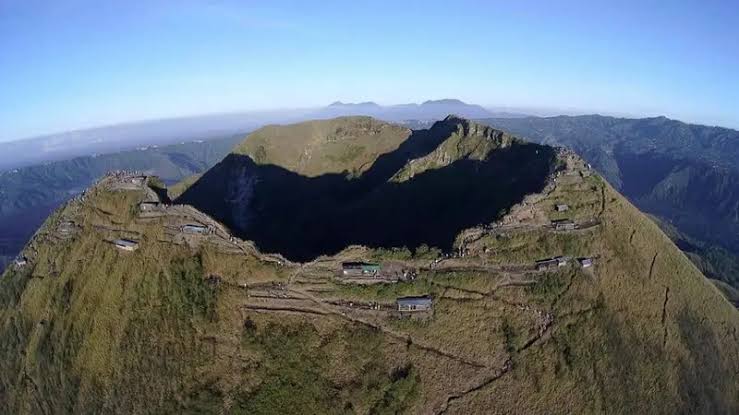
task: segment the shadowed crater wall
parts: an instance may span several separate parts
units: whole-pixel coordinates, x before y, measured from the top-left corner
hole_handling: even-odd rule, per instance
[[[359,177],[351,177],[347,174],[327,174],[315,177],[307,177],[275,165],[257,164],[248,156],[232,154],[207,173],[176,201],[194,206],[229,226],[241,238],[251,240],[264,252],[276,252],[293,261],[307,261],[324,254],[332,255],[353,244],[386,248],[403,246],[414,249],[424,244],[449,251],[460,231],[479,224],[492,222],[513,205],[520,202],[525,196],[542,190],[556,158],[552,147],[516,142],[510,146],[492,151],[485,160],[459,159],[444,167],[424,171],[403,182],[388,181],[409,160],[431,153],[449,135],[447,131],[430,134],[428,130],[414,132],[397,150],[380,156],[370,168]]]

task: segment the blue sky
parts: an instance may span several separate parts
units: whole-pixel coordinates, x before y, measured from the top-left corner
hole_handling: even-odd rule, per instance
[[[428,99],[452,97],[491,107],[528,107],[632,115],[663,115],[694,122],[739,128],[739,9],[735,1],[456,1],[295,1],[151,1],[0,0],[0,141],[79,128],[137,120],[208,113],[317,106],[337,100],[350,101],[373,100],[382,104],[418,102]]]

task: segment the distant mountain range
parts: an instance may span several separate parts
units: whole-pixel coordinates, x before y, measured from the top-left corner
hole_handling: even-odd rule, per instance
[[[339,116],[365,115],[388,121],[423,120],[427,121],[442,119],[448,115],[453,114],[468,118],[509,117],[524,117],[526,114],[521,114],[502,112],[494,112],[486,109],[479,105],[469,104],[457,99],[442,99],[440,100],[429,100],[419,104],[414,103],[385,106],[379,105],[373,102],[349,103],[335,102],[314,114],[318,118],[331,118]]]

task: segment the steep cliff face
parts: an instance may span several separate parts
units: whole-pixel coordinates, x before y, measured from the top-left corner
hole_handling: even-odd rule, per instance
[[[358,175],[339,173],[309,177],[233,154],[188,189],[216,207],[227,193],[239,205],[252,206],[246,228],[268,216],[260,205],[269,194],[294,198],[270,206],[327,220],[317,209],[332,204],[302,206],[315,195],[330,195],[359,204],[376,197],[403,219],[390,225],[378,223],[347,235],[387,237],[379,244],[347,244],[314,260],[298,262],[260,250],[259,240],[249,240],[192,205],[165,203],[151,187],[155,181],[122,175],[106,178],[50,217],[23,252],[27,262],[7,269],[0,279],[0,407],[2,413],[374,413],[564,413],[736,413],[739,409],[739,314],[655,225],[571,152],[502,138],[497,132],[441,122],[422,136],[411,136]],[[275,240],[276,251],[286,251],[295,238],[323,248],[336,239],[311,235],[346,235],[340,210],[331,212],[340,228],[310,228],[308,223],[281,216],[294,227]],[[398,172],[433,152],[449,154],[449,139],[462,144],[459,160],[425,169],[402,181],[389,181]],[[440,220],[427,222],[427,232],[412,226],[434,217],[461,218],[450,229]],[[492,214],[478,206],[494,206],[503,194],[506,205]],[[442,234],[449,245],[423,244]],[[465,146],[491,145],[487,155]],[[417,311],[398,311],[405,304],[422,304]],[[264,180],[274,180],[268,193],[258,188]],[[420,197],[429,212],[412,203]]]
[[[431,131],[440,130],[447,136],[434,150],[427,154],[411,160],[396,173],[391,180],[396,181],[402,181],[407,180],[418,174],[429,170],[442,168],[460,160],[473,160],[483,162],[490,158],[493,151],[498,150],[504,150],[514,145],[524,145],[521,141],[501,131],[456,116],[451,115],[432,127]],[[543,147],[542,154],[547,150]]]

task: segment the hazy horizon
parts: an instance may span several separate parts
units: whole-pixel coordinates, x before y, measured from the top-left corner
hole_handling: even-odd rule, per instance
[[[739,128],[739,81],[738,10],[733,4],[680,1],[665,5],[632,1],[615,3],[594,1],[538,2],[495,2],[461,1],[453,7],[439,1],[359,4],[329,1],[317,3],[280,1],[267,3],[225,1],[184,1],[173,5],[165,1],[95,2],[84,0],[65,0],[54,2],[9,0],[0,4],[0,73],[3,84],[0,142],[104,126],[152,120],[282,109],[316,108],[338,100],[346,102],[374,101],[386,105],[450,97],[487,108],[548,109],[552,112],[640,117],[663,115],[691,123]]]
[[[229,116],[267,116],[265,123],[282,123],[299,122],[305,118],[290,119],[290,116],[306,115],[313,111],[323,109],[336,102],[344,104],[354,104],[371,102],[384,107],[400,106],[410,104],[419,104],[423,102],[444,99],[457,99],[455,98],[435,98],[417,102],[382,103],[374,100],[362,101],[335,101],[322,106],[297,108],[269,108],[254,110],[219,112],[177,115],[168,117],[154,118],[147,118],[100,124],[85,125],[65,130],[55,130],[29,136],[8,139],[4,140],[0,139],[0,143],[7,143],[18,142],[100,129],[132,126],[142,124],[155,123],[161,121],[190,120],[202,118]],[[651,118],[663,116],[684,123],[738,130],[738,127],[705,123],[671,117],[663,114],[637,114],[618,112],[594,111],[581,110],[574,108],[563,108],[523,107],[489,106],[463,101],[466,105],[479,105],[495,115],[505,113],[537,117],[578,116],[595,115],[618,118]],[[255,122],[263,121],[258,118]]]

